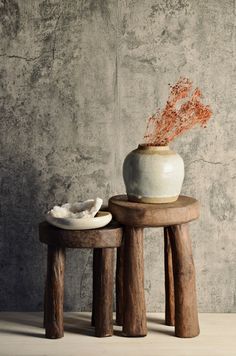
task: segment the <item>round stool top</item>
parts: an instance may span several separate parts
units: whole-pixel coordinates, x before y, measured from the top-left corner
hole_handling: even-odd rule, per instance
[[[141,227],[157,227],[181,224],[197,219],[199,216],[199,202],[194,198],[186,196],[179,196],[177,201],[170,203],[152,204],[129,202],[126,195],[117,195],[109,199],[109,210],[118,222],[125,225]]]
[[[40,241],[47,244],[59,246],[69,248],[113,248],[121,246],[123,232],[121,227],[116,221],[112,221],[106,226],[102,228],[97,229],[85,230],[64,230],[51,225],[45,221],[39,224],[39,235]]]

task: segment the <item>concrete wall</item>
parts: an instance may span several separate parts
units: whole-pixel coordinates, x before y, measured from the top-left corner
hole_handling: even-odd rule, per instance
[[[47,249],[38,242],[37,225],[47,210],[54,204],[97,196],[107,199],[112,194],[124,192],[121,169],[124,156],[142,141],[147,116],[165,102],[168,90],[168,83],[174,83],[181,75],[190,77],[203,91],[214,112],[214,116],[206,130],[195,129],[175,141],[172,146],[185,159],[186,175],[182,192],[200,198],[202,209],[201,220],[190,224],[198,279],[197,284],[200,311],[231,312],[236,311],[235,175],[235,135],[236,91],[235,54],[235,18],[236,12],[234,0],[158,0],[89,0],[85,1],[69,0],[0,0],[0,176],[0,310],[42,310],[43,289]],[[91,306],[91,271],[92,251],[68,251],[67,264],[65,308],[71,310],[89,310]],[[145,248],[145,286],[148,311],[164,310],[163,269],[163,242],[161,231],[148,229],[146,233]]]

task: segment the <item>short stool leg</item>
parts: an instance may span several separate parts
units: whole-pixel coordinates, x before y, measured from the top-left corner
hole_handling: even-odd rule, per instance
[[[113,336],[113,287],[114,257],[114,248],[102,248],[98,249],[99,257],[99,267],[98,286],[98,290],[96,291],[95,312],[95,336],[100,337]]]
[[[63,309],[64,297],[64,279],[65,257],[65,249],[56,246],[48,245],[47,277],[47,283],[45,297],[45,314],[44,321],[45,319],[46,338],[54,339],[64,337]]]
[[[197,301],[195,281],[195,271],[192,253],[191,241],[189,236],[187,223],[170,227],[171,242],[173,259],[174,279],[175,301],[175,333],[176,337],[189,338],[197,336],[200,332],[199,327],[197,307]]]
[[[174,277],[173,273],[172,254],[170,239],[169,234],[168,227],[164,227],[164,256],[165,278],[165,321],[166,325],[170,326],[174,326],[175,324],[175,307],[174,286]]]
[[[121,326],[123,324],[124,302],[124,288],[123,284],[124,274],[124,244],[123,244],[118,248],[117,247],[117,252],[116,273],[116,324]]]
[[[46,327],[46,323],[47,311],[47,278],[46,276],[45,282],[44,297],[44,312],[43,325],[44,329]]]
[[[124,307],[123,334],[126,336],[134,336],[138,337],[142,336],[146,336],[147,332],[146,309],[145,303],[144,282],[144,269],[143,246],[143,228],[125,226],[125,231],[124,240],[125,244],[124,249]]]
[[[95,326],[95,317],[97,301],[98,297],[99,281],[100,272],[99,271],[100,266],[99,263],[99,255],[100,253],[98,248],[94,248],[96,249],[93,249],[93,288],[92,307],[92,312],[91,325],[94,326]]]

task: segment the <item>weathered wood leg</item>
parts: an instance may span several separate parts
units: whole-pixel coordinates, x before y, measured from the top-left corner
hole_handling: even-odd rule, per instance
[[[116,324],[121,326],[122,325],[123,325],[124,302],[124,295],[123,291],[124,285],[123,287],[124,271],[124,244],[122,244],[117,250],[116,274]]]
[[[63,309],[64,297],[64,279],[65,257],[65,249],[59,247],[48,245],[47,277],[47,284],[45,298],[46,296],[45,311],[45,321],[46,337],[52,339],[64,337]]]
[[[93,249],[93,288],[92,307],[92,312],[91,325],[94,326],[95,326],[95,315],[97,307],[96,308],[98,296],[99,280],[99,267],[100,269],[99,262],[99,249],[95,249],[97,248]]]
[[[174,279],[175,301],[175,335],[184,338],[197,336],[200,332],[199,327],[197,307],[196,287],[195,284],[195,271],[192,253],[191,241],[189,236],[187,223],[181,225],[171,226],[169,230],[170,232],[173,261]]]
[[[123,334],[127,336],[146,336],[147,332],[146,312],[144,288],[144,270],[143,247],[143,228],[125,226],[125,231],[124,240],[125,244],[124,249],[124,311],[123,330]]]
[[[44,297],[44,312],[43,325],[44,329],[46,327],[46,323],[47,311],[47,278],[46,276],[45,282]]]
[[[98,284],[99,282],[97,293],[95,307],[95,335],[98,337],[104,337],[113,335],[113,288],[114,256],[114,248],[103,248],[99,250],[99,271]]]
[[[166,325],[173,326],[175,325],[175,308],[174,287],[174,277],[173,272],[172,255],[170,239],[168,229],[168,227],[164,227],[164,257],[165,279],[165,321]]]

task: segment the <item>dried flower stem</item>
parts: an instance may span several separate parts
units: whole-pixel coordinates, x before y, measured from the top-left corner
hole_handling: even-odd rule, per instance
[[[203,127],[205,127],[212,114],[210,107],[201,103],[200,99],[202,96],[201,92],[197,87],[191,96],[192,82],[186,78],[181,78],[172,88],[165,107],[162,111],[158,110],[155,114],[148,119],[148,123],[145,135],[145,142],[149,145],[166,145],[176,137],[198,124]],[[179,103],[179,108],[177,107]]]

